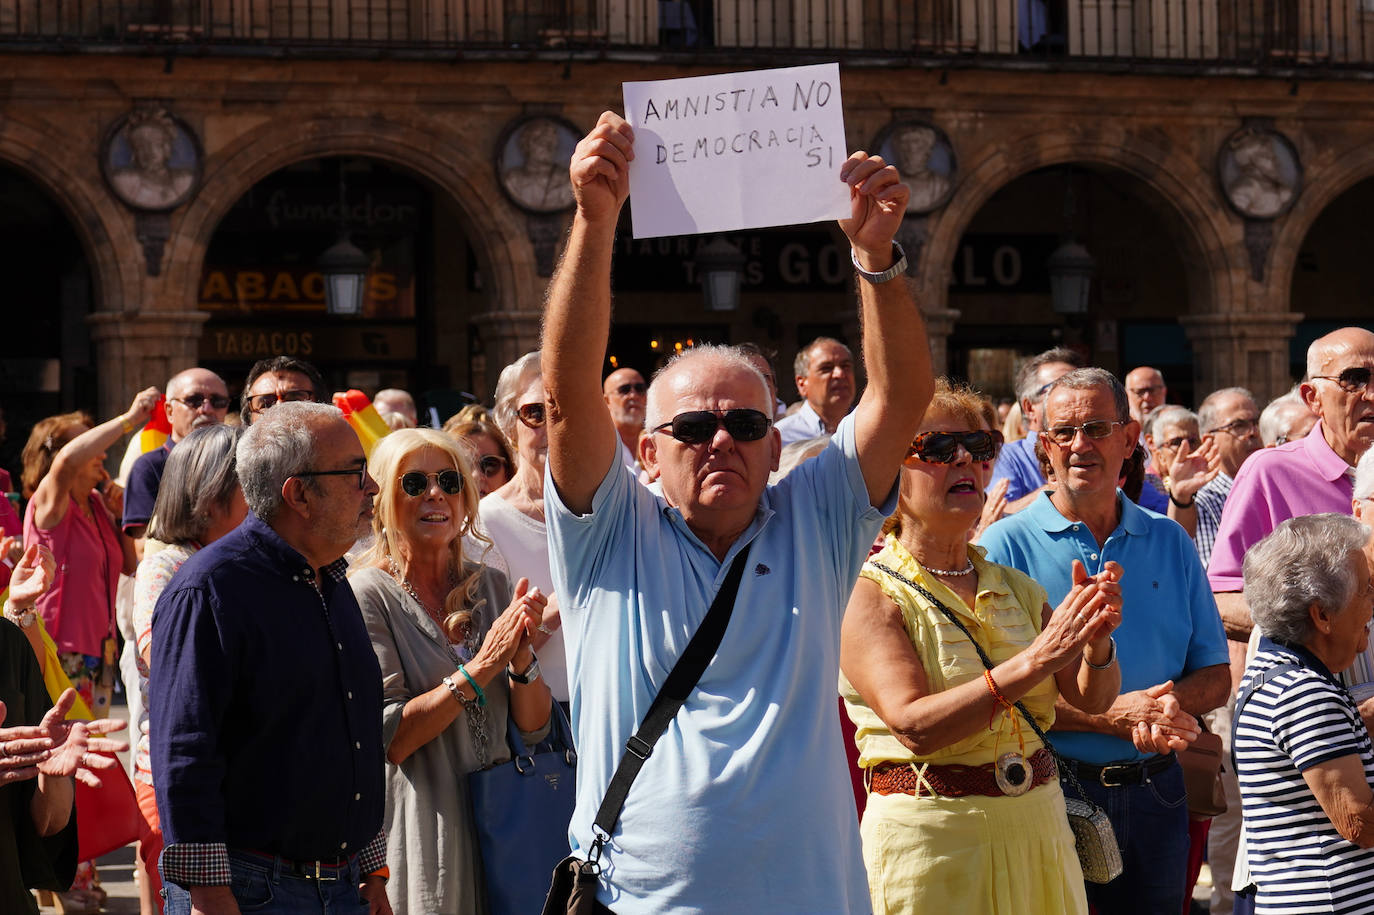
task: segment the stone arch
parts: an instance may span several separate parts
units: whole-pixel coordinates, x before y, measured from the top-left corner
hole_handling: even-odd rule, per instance
[[[1033,131],[994,143],[965,158],[968,167],[949,203],[930,227],[930,236],[921,257],[921,275],[928,302],[941,309],[945,306],[950,266],[960,240],[977,213],[997,191],[1018,178],[1040,168],[1071,163],[1097,164],[1117,169],[1139,180],[1154,193],[1142,196],[1143,202],[1155,209],[1175,231],[1188,280],[1193,314],[1228,310],[1240,298],[1237,284],[1244,284],[1244,270],[1232,253],[1240,234],[1227,224],[1220,202],[1210,192],[1214,181],[1193,159],[1157,145],[1124,128],[1106,127],[1090,131],[1072,128],[1049,131]]]
[[[1334,156],[1329,163],[1307,171],[1303,189],[1290,212],[1277,223],[1272,246],[1271,283],[1286,299],[1292,286],[1294,272],[1302,243],[1315,223],[1331,203],[1361,182],[1374,176],[1374,146],[1357,143],[1344,152]]]
[[[64,212],[84,251],[91,271],[95,311],[114,313],[135,310],[141,258],[122,257],[116,246],[116,238],[132,237],[132,216],[105,189],[99,178],[99,166],[94,156],[80,154],[89,146],[47,126],[29,122],[19,117],[7,117],[0,124],[0,161],[12,167],[36,183]]]
[[[434,122],[409,123],[393,119],[323,116],[300,122],[278,119],[258,126],[208,159],[201,191],[187,207],[170,243],[168,285],[183,303],[197,302],[197,288],[210,239],[228,210],[257,182],[286,166],[312,158],[336,156],[358,156],[376,159],[404,168],[451,197],[464,219],[475,251],[493,287],[496,310],[504,313],[539,312],[542,294],[535,281],[534,272],[511,255],[527,244],[522,222],[491,181],[478,177],[491,168],[488,160],[474,153],[472,145]]]

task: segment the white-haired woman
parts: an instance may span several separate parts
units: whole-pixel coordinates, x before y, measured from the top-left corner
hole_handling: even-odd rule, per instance
[[[1337,677],[1367,648],[1374,601],[1369,565],[1370,529],[1347,515],[1323,514],[1291,518],[1248,551],[1243,564],[1245,596],[1262,638],[1237,691],[1233,745],[1243,807],[1244,831],[1256,913],[1367,911],[1374,870],[1374,745],[1360,709]]]
[[[466,790],[465,774],[510,759],[506,738],[508,714],[529,744],[546,736],[551,712],[549,690],[540,677],[531,644],[545,606],[544,595],[522,578],[512,589],[505,575],[465,558],[462,547],[479,505],[468,452],[462,445],[435,429],[393,431],[375,447],[368,464],[380,487],[373,523],[374,543],[351,580],[383,673],[383,736],[387,749],[388,894],[396,912],[479,913],[483,897],[482,868]]]
[[[529,352],[502,370],[495,392],[494,418],[506,440],[516,449],[516,468],[509,482],[482,498],[478,528],[493,544],[482,561],[507,573],[508,579],[526,578],[551,599],[534,641],[545,679],[555,699],[566,705],[570,699],[564,644],[558,617],[549,558],[544,506],[544,481],[547,446],[545,394],[538,352]]]

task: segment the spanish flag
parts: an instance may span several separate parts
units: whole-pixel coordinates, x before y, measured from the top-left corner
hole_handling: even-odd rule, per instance
[[[160,396],[149,420],[139,433],[139,445],[141,453],[147,453],[161,447],[169,437],[172,429],[165,406],[167,398]]]

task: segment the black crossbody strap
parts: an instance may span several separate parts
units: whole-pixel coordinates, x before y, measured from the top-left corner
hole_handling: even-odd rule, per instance
[[[629,740],[598,811],[594,824],[595,840],[588,859],[595,863],[618,820],[631,786],[656,743],[698,682],[718,649],[729,622],[750,549],[750,543],[737,554],[721,587],[696,632],[664,682],[635,734]]]

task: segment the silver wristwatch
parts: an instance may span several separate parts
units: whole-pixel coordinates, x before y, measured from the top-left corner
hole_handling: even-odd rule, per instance
[[[517,673],[512,667],[508,666],[508,673],[512,681],[523,685],[526,685],[538,679],[541,673],[539,662],[537,657],[533,657],[531,662],[527,668],[521,673]]]
[[[904,273],[908,265],[904,250],[895,239],[892,243],[893,249],[894,263],[884,271],[876,273],[867,271],[861,266],[858,260],[856,251],[851,247],[851,260],[858,274],[870,283],[875,285],[887,282]]]

